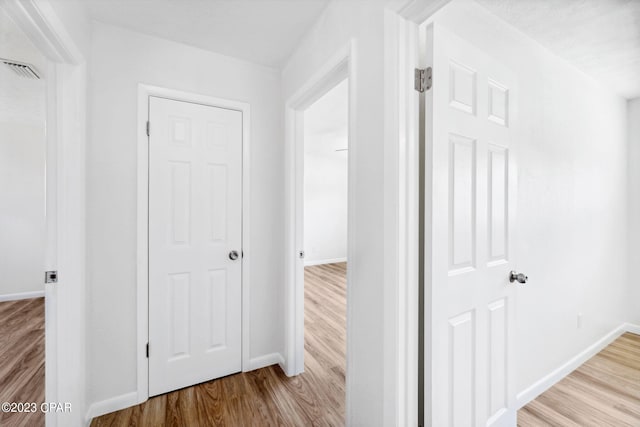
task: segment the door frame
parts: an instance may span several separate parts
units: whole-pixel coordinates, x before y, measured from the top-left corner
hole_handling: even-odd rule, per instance
[[[148,273],[149,263],[148,231],[149,215],[148,207],[149,189],[149,138],[146,132],[146,123],[149,119],[149,97],[154,96],[174,100],[239,111],[242,115],[242,273],[241,283],[242,295],[242,373],[251,370],[250,359],[250,267],[251,254],[250,246],[250,104],[243,102],[231,100],[144,84],[138,84],[137,175],[137,271],[136,275],[137,293],[137,403],[141,403],[149,399],[149,360],[146,355],[146,348],[149,338],[149,277]]]
[[[428,336],[423,335],[428,329],[424,322],[429,319],[424,312],[424,304],[428,301],[432,284],[429,280],[430,265],[427,261],[433,244],[428,233],[431,210],[426,201],[429,197],[419,198],[428,188],[432,167],[427,158],[419,162],[420,154],[425,152],[424,139],[420,134],[427,124],[421,110],[424,106],[424,96],[414,90],[414,68],[423,68],[427,62],[424,51],[420,49],[419,26],[453,0],[407,0],[395,7],[390,6],[385,12],[385,29],[384,33],[385,53],[385,145],[389,150],[395,164],[389,168],[390,173],[397,181],[397,195],[393,200],[398,204],[396,223],[397,239],[391,242],[397,246],[396,258],[389,268],[394,270],[395,278],[385,285],[385,314],[391,324],[385,342],[396,343],[396,350],[387,356],[385,366],[385,404],[384,423],[391,425],[423,425],[419,415],[430,420],[430,395],[431,391],[429,374],[431,343]],[[388,288],[392,284],[396,286],[395,291]],[[425,385],[420,392],[419,382]],[[391,246],[385,241],[385,247]]]
[[[45,285],[45,402],[72,402],[73,411],[69,413],[46,412],[44,421],[48,427],[60,425],[79,425],[85,423],[86,399],[86,348],[85,325],[85,215],[86,210],[85,193],[86,101],[87,69],[86,59],[49,2],[36,0],[3,0],[0,5],[21,29],[47,60],[46,85],[46,240],[44,270],[58,270],[58,283]]]
[[[355,66],[354,61],[355,43],[353,40],[337,51],[298,91],[285,102],[285,205],[286,217],[285,236],[286,240],[285,273],[285,370],[286,376],[294,376],[304,372],[304,276],[299,274],[300,267],[304,268],[304,259],[299,257],[299,252],[304,250],[303,245],[304,230],[303,226],[304,196],[304,111],[312,104],[343,80],[348,79],[349,86],[348,91],[348,174],[347,193],[353,195],[353,187],[355,166],[353,153],[356,147],[355,122]],[[350,267],[347,271],[346,300],[346,316],[347,342],[346,359],[347,409],[348,407],[348,393],[350,380],[349,355],[351,306],[349,297]],[[353,224],[354,212],[354,204],[348,196],[347,219],[347,262],[352,262],[354,234],[349,224]]]

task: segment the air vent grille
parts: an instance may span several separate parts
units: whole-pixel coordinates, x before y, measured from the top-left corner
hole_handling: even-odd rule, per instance
[[[0,59],[4,64],[21,77],[33,79],[40,79],[40,76],[37,71],[33,65],[16,61],[5,59]]]

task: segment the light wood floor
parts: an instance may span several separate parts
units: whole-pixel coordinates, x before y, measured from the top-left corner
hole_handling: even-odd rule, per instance
[[[241,427],[248,426],[344,426],[345,378],[346,298],[346,263],[305,267],[305,373],[288,379],[278,365],[246,373],[236,374],[152,398],[140,405],[96,418],[91,423],[92,427],[166,426],[197,427],[220,426]]]
[[[25,300],[0,302],[0,402],[37,402],[37,413],[4,413],[0,410],[0,427],[35,427],[44,426],[45,422],[43,413],[39,410],[45,396],[44,315],[44,297]]]
[[[541,395],[518,412],[518,426],[524,427],[533,426],[575,427],[596,426],[640,426],[640,336],[626,333],[565,378]]]

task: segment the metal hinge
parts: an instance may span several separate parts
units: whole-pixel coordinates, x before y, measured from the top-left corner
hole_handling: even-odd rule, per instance
[[[45,282],[46,284],[53,283],[57,283],[58,281],[58,272],[56,271],[46,271],[45,274]]]
[[[414,76],[414,86],[415,90],[422,93],[432,88],[432,69],[433,68],[429,67],[425,69],[415,69]]]
[[[147,136],[150,136],[150,123],[148,120],[146,123],[146,132]]]
[[[149,358],[149,343],[147,343],[146,346],[146,357]]]

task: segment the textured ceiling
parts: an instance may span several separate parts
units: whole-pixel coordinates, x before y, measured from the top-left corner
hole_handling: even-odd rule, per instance
[[[475,0],[481,5],[589,75],[602,82],[614,91],[627,98],[634,98],[640,96],[640,0]]]
[[[45,83],[43,79],[37,80],[20,77],[3,64],[0,64],[0,121],[34,125],[42,125],[45,121]],[[46,60],[32,44],[26,36],[14,23],[0,7],[0,58],[16,60],[33,64],[42,77],[46,69]]]
[[[172,40],[226,55],[273,67],[279,67],[290,54],[306,31],[316,20],[327,4],[329,0],[87,0],[91,17],[95,20],[147,34]]]

